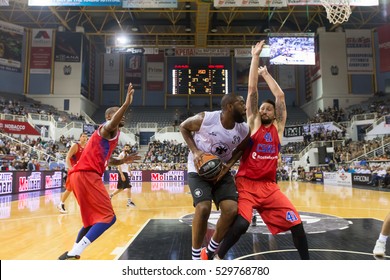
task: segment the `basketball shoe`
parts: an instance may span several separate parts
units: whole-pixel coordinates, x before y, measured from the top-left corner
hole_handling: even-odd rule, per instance
[[[65,205],[62,203],[61,203],[57,205],[57,209],[58,209],[60,213],[65,214],[69,213],[68,212],[65,208]]]
[[[80,256],[78,255],[72,256],[68,255],[68,251],[67,251],[64,253],[60,256],[59,256],[58,260],[79,260],[80,258]]]
[[[126,206],[129,207],[136,207],[135,203],[130,200],[129,199]]]
[[[382,242],[378,240],[376,242],[375,248],[374,246],[373,252],[374,256],[383,257],[385,256],[386,244],[385,242]]]
[[[202,247],[200,258],[201,256],[201,260],[213,260],[213,253],[209,253],[208,254],[207,249],[205,246],[203,249]]]

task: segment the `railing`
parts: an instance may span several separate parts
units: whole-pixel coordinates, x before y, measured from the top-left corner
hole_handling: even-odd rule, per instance
[[[158,126],[158,124],[154,122],[141,122],[137,123],[137,128],[138,130],[143,129],[153,129],[157,130]]]
[[[375,121],[374,120],[373,124],[366,129],[366,134],[370,132],[372,130],[379,124],[380,124],[380,123],[385,121],[385,117],[390,116],[390,115],[386,115],[388,116],[383,116]]]
[[[364,158],[367,158],[380,156],[385,154],[385,150],[386,148],[390,148],[390,137],[387,135],[385,135],[381,137],[381,146],[373,150],[371,150],[367,152],[366,149],[366,147],[365,144],[362,148],[364,152],[360,155],[350,160],[350,162],[357,161],[358,161]]]
[[[354,115],[351,119],[351,123],[355,122],[356,121],[370,120],[378,118],[377,117],[377,113],[368,113],[364,114]]]
[[[1,115],[0,113],[0,119],[14,121],[24,122],[28,122],[27,118],[26,117],[22,115],[18,115],[6,114],[2,113]]]
[[[87,124],[96,124],[94,120],[88,115],[83,111],[81,111],[81,117],[82,115]]]
[[[38,155],[40,155],[38,154],[44,155],[48,158],[49,158],[54,161],[58,160],[53,156],[46,153],[41,150],[35,149],[35,148],[16,139],[5,134],[1,133],[0,132],[1,137],[7,138],[12,141],[15,142],[24,147],[27,148],[28,151],[32,151],[30,150],[36,151]]]
[[[344,128],[349,128],[351,125],[351,121],[341,121],[343,122],[338,122],[338,124]]]
[[[310,149],[324,146],[329,147],[333,147],[336,145],[334,144],[339,144],[344,145],[345,141],[346,140],[335,140],[331,141],[320,141],[312,142],[299,153],[299,159],[301,159]]]

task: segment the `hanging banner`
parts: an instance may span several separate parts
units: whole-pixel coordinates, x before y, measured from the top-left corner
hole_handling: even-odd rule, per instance
[[[295,6],[293,5],[301,6],[305,5],[311,6],[320,5],[322,6],[321,0],[287,0],[289,6]],[[378,6],[379,4],[379,0],[349,0],[350,7],[351,6]],[[341,1],[337,0],[329,0],[330,3],[335,5],[339,5]]]
[[[28,3],[29,6],[120,6],[122,1],[118,0],[59,0],[29,0]]]
[[[119,66],[120,58],[120,54],[116,53],[111,53],[113,54],[104,54],[104,69],[103,86],[103,90],[119,90],[119,78],[120,70]]]
[[[289,89],[294,89],[296,88],[295,73],[295,66],[290,66],[292,65],[286,66],[282,66],[281,64],[278,69],[278,78],[280,87],[284,90]]]
[[[127,8],[173,8],[177,8],[178,4],[177,0],[123,0],[122,8]]]
[[[287,5],[287,0],[214,0],[214,6],[217,7],[286,7]]]
[[[354,30],[349,29],[345,30],[346,40],[347,64],[347,69],[349,74],[353,73],[366,74],[372,74],[374,69],[373,60],[372,42],[371,35],[371,30],[366,30],[362,29]]]
[[[52,37],[53,33],[51,29],[33,29],[32,32],[31,53],[30,60],[30,74],[50,74],[51,69],[52,51]]]
[[[140,89],[142,84],[142,55],[138,54],[134,55],[133,54],[129,54],[125,56],[126,61],[125,64],[125,88],[127,89],[129,82],[133,84],[134,89]]]
[[[24,31],[24,28],[20,26],[1,21],[0,22],[0,70],[15,72],[21,72],[22,51]]]
[[[55,49],[55,62],[81,62],[81,49],[82,37],[82,33],[62,32],[57,32],[56,36]]]
[[[377,28],[378,37],[379,55],[380,72],[390,72],[390,24],[387,24]]]
[[[164,54],[159,54],[157,55],[147,55],[146,57],[147,61],[146,66],[146,72],[147,90],[159,90],[159,91],[164,89]]]

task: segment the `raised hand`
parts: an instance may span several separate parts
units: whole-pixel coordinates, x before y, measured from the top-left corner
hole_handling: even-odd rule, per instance
[[[129,83],[128,90],[127,89],[127,94],[126,98],[125,103],[129,105],[132,103],[134,93],[134,89],[132,83]]]
[[[266,66],[259,66],[258,69],[258,74],[259,76],[263,76],[269,73],[268,72],[268,71]]]
[[[259,57],[265,43],[265,40],[263,40],[259,42],[254,46],[252,46],[252,48],[251,52],[252,56],[254,56]]]

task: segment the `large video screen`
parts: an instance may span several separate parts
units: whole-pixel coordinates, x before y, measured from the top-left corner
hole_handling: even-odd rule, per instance
[[[272,33],[269,35],[270,55],[270,64],[277,65],[315,65],[315,33],[302,33],[276,34]]]

